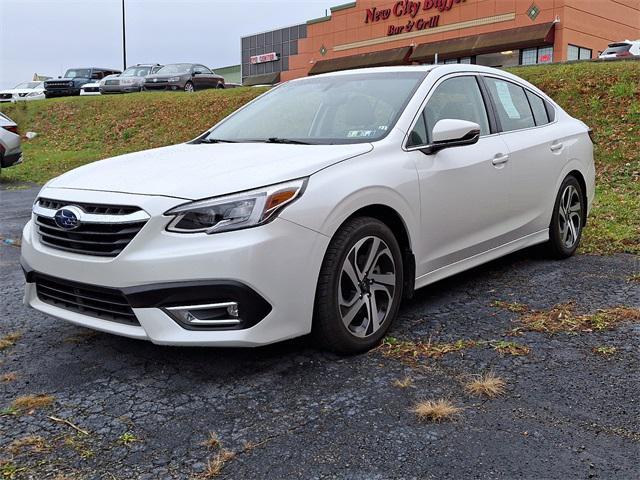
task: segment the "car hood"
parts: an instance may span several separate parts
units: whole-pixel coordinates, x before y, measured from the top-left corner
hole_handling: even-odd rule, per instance
[[[44,88],[37,88],[33,89],[14,89],[4,90],[0,91],[0,94],[26,94],[34,92],[40,93],[44,92]]]
[[[182,73],[170,74],[152,74],[145,77],[146,82],[147,81],[153,81],[153,79],[159,79],[166,80],[170,78],[177,77],[181,77],[189,75],[188,71]]]
[[[62,82],[67,81],[65,82],[74,81],[82,81],[86,82],[90,81],[90,79],[85,77],[79,77],[69,78],[63,77],[61,78],[53,79],[45,81],[45,85],[49,83]]]
[[[249,143],[221,144],[182,144],[128,154],[92,163],[63,174],[49,183],[47,187],[104,191],[151,195],[159,195],[187,199],[201,199],[255,188],[310,175],[333,164],[371,151],[374,147],[368,143],[345,145],[300,145]]]

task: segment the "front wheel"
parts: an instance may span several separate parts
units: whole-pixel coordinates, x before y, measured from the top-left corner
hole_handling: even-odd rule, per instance
[[[193,93],[195,90],[194,86],[192,82],[187,82],[184,87],[184,91],[188,93]]]
[[[573,255],[578,248],[581,238],[584,223],[586,207],[583,193],[581,185],[574,176],[570,175],[562,183],[556,199],[550,227],[549,231],[550,237],[548,244],[549,249],[553,256],[557,258],[567,258]]]
[[[366,351],[378,344],[397,315],[402,296],[403,284],[403,267],[401,251],[397,241],[391,230],[385,224],[374,218],[361,217],[350,220],[336,233],[329,246],[322,265],[317,288],[314,312],[313,335],[319,346],[339,353],[348,354]]]

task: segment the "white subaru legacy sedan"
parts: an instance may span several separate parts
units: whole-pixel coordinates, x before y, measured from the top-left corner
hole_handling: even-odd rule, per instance
[[[507,72],[471,65],[372,68],[328,74],[287,82],[258,97],[191,142],[94,162],[51,180],[40,192],[23,235],[22,263],[26,276],[26,303],[37,310],[88,328],[167,345],[256,346],[312,333],[318,345],[343,353],[364,351],[379,343],[397,316],[401,302],[419,288],[514,251],[544,242],[558,259],[572,255],[578,246],[594,194],[593,147],[588,126],[572,117],[536,87]]]

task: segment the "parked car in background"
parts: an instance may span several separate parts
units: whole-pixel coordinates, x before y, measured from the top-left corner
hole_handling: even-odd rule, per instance
[[[119,74],[113,74],[105,77],[102,80],[89,83],[82,86],[80,94],[82,96],[90,96],[101,95],[100,87],[109,79],[116,78]]]
[[[109,75],[122,73],[118,70],[103,68],[89,67],[91,68],[75,68],[67,70],[64,76],[57,79],[48,80],[44,82],[46,98],[62,96],[67,96],[80,95],[82,86],[86,84],[101,80]]]
[[[621,58],[635,56],[640,56],[640,40],[633,41],[629,40],[624,40],[626,41],[612,43],[608,45],[608,48],[599,55],[599,59],[616,58]]]
[[[145,78],[147,75],[154,74],[163,67],[159,64],[139,64],[134,66],[129,67],[121,74],[101,82],[100,93],[104,94],[113,93],[123,93],[140,92],[144,88]]]
[[[596,186],[590,127],[572,117],[537,87],[506,71],[474,65],[437,65],[362,69],[308,77],[286,82],[252,101],[191,142],[126,155],[85,165],[50,181],[40,192],[22,236],[22,266],[26,274],[26,303],[43,312],[86,327],[165,345],[256,346],[312,333],[320,346],[345,353],[361,352],[378,344],[396,317],[403,298],[411,297],[414,290],[523,248],[544,242],[555,258],[568,258],[577,250]]]
[[[163,90],[193,92],[197,90],[213,88],[225,88],[225,82],[223,77],[215,73],[207,67],[200,64],[182,63],[166,65],[155,73],[146,77],[144,85],[144,90]]]
[[[17,124],[1,112],[0,113],[0,169],[9,167],[16,164],[21,163],[22,159],[21,138],[19,133]]]
[[[45,98],[44,91],[44,82],[40,81],[27,81],[19,84],[12,89],[0,91],[0,102],[6,102],[27,101],[43,99]]]

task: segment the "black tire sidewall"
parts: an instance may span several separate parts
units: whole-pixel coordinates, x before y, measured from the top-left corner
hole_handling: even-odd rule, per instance
[[[360,217],[347,222],[336,234],[332,240],[325,256],[320,275],[329,277],[324,289],[319,282],[316,297],[313,332],[323,347],[344,354],[359,353],[370,349],[379,343],[390,327],[398,313],[402,297],[403,281],[403,271],[402,254],[397,240],[391,230],[383,223],[376,219],[368,217]],[[369,337],[363,338],[354,336],[343,324],[339,310],[338,293],[339,281],[343,264],[352,247],[360,240],[368,236],[376,236],[383,240],[390,249],[396,268],[396,284],[394,292],[394,298],[384,323],[380,329]]]
[[[569,175],[563,181],[557,194],[556,198],[550,227],[549,231],[550,235],[549,245],[552,253],[559,258],[567,258],[573,255],[579,246],[581,239],[585,221],[585,212],[586,206],[584,200],[584,193],[579,181],[573,175]],[[582,216],[580,229],[577,240],[571,248],[567,248],[564,244],[561,238],[561,234],[559,224],[559,207],[564,190],[570,185],[574,186],[578,193],[580,199]]]

